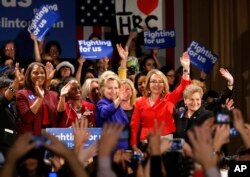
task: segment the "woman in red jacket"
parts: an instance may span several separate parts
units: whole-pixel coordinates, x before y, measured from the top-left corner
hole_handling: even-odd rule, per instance
[[[17,91],[16,98],[16,102],[18,114],[19,121],[18,128],[19,133],[31,132],[36,135],[41,135],[41,128],[56,127],[57,123],[58,113],[57,114],[58,94],[52,91],[46,90],[46,81],[47,75],[45,67],[43,64],[36,62],[32,62],[28,67],[25,73],[24,88],[25,89]]]
[[[95,108],[94,104],[90,103],[86,101],[82,100],[82,90],[80,85],[78,81],[74,78],[69,78],[65,80],[66,85],[61,89],[58,107],[57,109],[61,116],[61,121],[60,119],[59,127],[71,127],[73,121],[74,123],[77,118],[80,121],[84,121],[85,126],[88,127],[95,127],[95,120],[93,112],[94,112]]]
[[[145,92],[144,96],[137,99],[135,103],[135,107],[130,124],[131,128],[131,145],[134,151],[140,151],[137,145],[137,136],[140,124],[141,124],[140,141],[143,142],[147,142],[148,133],[154,131],[154,119],[157,119],[159,126],[163,121],[165,124],[162,132],[162,136],[171,138],[176,130],[173,115],[173,110],[175,105],[182,97],[182,93],[186,86],[190,84],[190,79],[189,75],[190,67],[190,60],[186,51],[180,59],[181,64],[183,67],[183,74],[182,79],[180,84],[173,92],[169,92],[169,86],[166,77],[163,73],[158,70],[151,70],[147,75],[146,81]]]

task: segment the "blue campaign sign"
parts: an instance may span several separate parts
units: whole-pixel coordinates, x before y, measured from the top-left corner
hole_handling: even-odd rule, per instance
[[[29,32],[32,33],[37,36],[38,41],[41,41],[50,28],[52,28],[53,24],[59,20],[60,16],[58,13],[58,10],[51,9],[50,10],[50,5],[47,6],[43,6],[36,12],[35,16],[32,20],[32,21],[28,29]],[[56,3],[55,5],[51,5],[53,7],[57,7]]]
[[[55,136],[61,141],[65,144],[70,148],[72,149],[74,146],[74,139],[73,128],[46,128],[46,132],[51,134]],[[95,142],[100,139],[102,131],[102,128],[87,128],[87,130],[90,134],[89,140],[85,143],[84,147],[87,147],[94,142]]]
[[[49,5],[49,9],[57,13],[60,13],[60,20],[53,25],[53,26],[45,36],[45,42],[52,40],[57,40],[60,44],[62,49],[61,58],[75,58],[76,56],[76,20],[75,6],[76,2],[75,0],[38,0],[27,0],[23,1],[19,0],[6,0],[4,1],[0,1],[0,45],[2,45],[3,41],[10,39],[15,41],[17,46],[17,52],[21,58],[33,58],[33,42],[30,38],[30,35],[27,29],[30,25],[34,16],[38,11],[42,5]]]
[[[80,55],[86,58],[86,59],[95,60],[100,59],[106,57],[111,57],[113,52],[113,49],[112,44],[110,40],[80,40],[78,41],[79,47]]]
[[[158,30],[156,31],[148,31],[144,32],[144,45],[146,49],[160,49],[171,48],[175,47],[175,30]]]
[[[213,66],[216,62],[218,58],[219,57],[215,54],[210,50],[209,50],[200,44],[194,41],[192,41],[187,51],[188,51],[189,57],[190,55],[190,60],[193,65],[201,69],[208,74],[209,74],[213,67]]]

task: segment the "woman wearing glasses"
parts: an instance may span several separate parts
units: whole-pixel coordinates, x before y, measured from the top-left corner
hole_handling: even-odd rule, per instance
[[[140,124],[141,124],[140,142],[147,143],[147,139],[148,133],[153,131],[154,127],[154,120],[156,119],[159,125],[164,122],[164,127],[162,132],[162,136],[172,138],[173,134],[176,130],[173,116],[173,111],[175,104],[182,98],[182,93],[186,86],[190,84],[189,69],[190,71],[190,60],[186,51],[180,59],[181,64],[183,67],[183,74],[182,79],[180,84],[173,92],[169,92],[169,87],[168,82],[166,77],[163,73],[158,70],[151,70],[147,75],[145,87],[145,93],[143,97],[137,99],[135,103],[135,108],[132,117],[130,127],[131,125],[131,145],[133,150],[141,152],[137,145],[137,136]]]

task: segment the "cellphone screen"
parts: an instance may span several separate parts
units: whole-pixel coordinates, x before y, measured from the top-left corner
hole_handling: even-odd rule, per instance
[[[230,123],[230,115],[226,113],[218,113],[216,117],[216,122],[220,124],[226,124]]]
[[[173,139],[172,142],[171,146],[170,151],[181,151],[183,147],[183,139]]]
[[[125,131],[124,129],[119,138],[119,140],[128,140],[129,138],[129,130],[125,129]]]
[[[57,177],[57,173],[53,172],[50,172],[48,175],[48,177]]]

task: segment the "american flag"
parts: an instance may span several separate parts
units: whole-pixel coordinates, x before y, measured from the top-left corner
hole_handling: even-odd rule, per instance
[[[78,0],[77,3],[77,40],[87,39],[91,33],[95,33],[102,37],[102,39],[110,39],[110,35],[115,35],[116,22],[115,21],[115,0]],[[163,22],[166,29],[176,29],[176,47],[163,50],[160,50],[159,57],[160,60],[163,65],[167,63],[169,65],[175,66],[176,69],[180,65],[179,58],[184,50],[186,50],[187,46],[187,20],[186,16],[187,10],[187,0],[163,0],[163,7],[164,14],[162,18],[166,20]]]
[[[115,25],[115,0],[80,0],[76,2],[77,10],[77,39],[87,39],[93,32],[100,36],[103,39],[107,38],[107,37],[111,31],[111,26]]]

